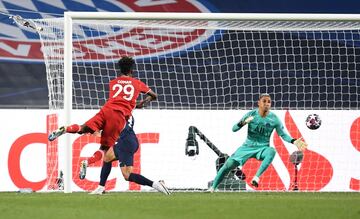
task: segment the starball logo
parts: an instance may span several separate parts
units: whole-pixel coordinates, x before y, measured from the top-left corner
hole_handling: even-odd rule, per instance
[[[41,44],[38,33],[31,29],[17,26],[6,14],[19,15],[27,19],[57,18],[62,17],[64,11],[96,11],[127,12],[190,12],[194,13],[203,12],[210,12],[206,6],[197,1],[173,0],[136,0],[109,1],[103,0],[73,1],[65,0],[53,1],[31,0],[26,1],[20,0],[1,0],[0,7],[7,10],[5,13],[0,15],[0,25],[4,27],[0,37],[0,60],[31,61],[43,62],[43,56]],[[200,44],[206,40],[213,34],[214,30],[195,29],[190,27],[182,31],[175,29],[159,29],[149,28],[145,26],[135,27],[108,27],[106,31],[92,31],[93,27],[85,25],[81,31],[77,33],[78,37],[73,44],[75,58],[86,61],[99,60],[109,60],[124,55],[134,56],[138,58],[142,58],[165,55],[178,52],[185,49],[194,47]],[[53,53],[62,53],[61,44],[51,48]]]

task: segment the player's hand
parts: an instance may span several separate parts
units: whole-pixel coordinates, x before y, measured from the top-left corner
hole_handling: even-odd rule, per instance
[[[140,102],[136,104],[136,108],[139,109],[143,108],[144,106],[144,101],[140,101]]]
[[[251,122],[254,118],[255,117],[252,116],[248,117],[243,121],[240,120],[238,124],[236,125],[241,128],[242,127]]]
[[[294,145],[301,151],[303,151],[307,148],[308,144],[302,140],[302,137],[294,141]]]
[[[243,123],[243,125],[245,125],[251,122],[254,118],[255,117],[251,116],[247,118],[246,118]]]
[[[101,137],[101,131],[95,131],[92,135],[96,137]]]

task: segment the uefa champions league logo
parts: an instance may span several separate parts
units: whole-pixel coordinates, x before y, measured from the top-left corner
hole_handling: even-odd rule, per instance
[[[194,47],[209,39],[215,31],[190,29],[180,32],[175,30],[159,31],[150,30],[144,27],[128,28],[122,28],[114,27],[105,32],[99,31],[90,33],[90,27],[84,26],[82,32],[78,35],[78,39],[74,43],[74,49],[80,53],[90,49],[84,45],[82,40],[87,41],[92,40],[95,44],[88,44],[95,53],[81,57],[84,61],[101,60],[109,60],[125,54],[131,56],[138,58],[143,58],[166,55],[178,52],[182,50]],[[31,19],[54,18],[62,17],[64,11],[86,11],[137,12],[161,12],[166,8],[166,12],[173,11],[180,11],[184,12],[184,8],[190,12],[210,12],[204,5],[197,1],[176,1],[176,2],[144,0],[130,1],[107,1],[103,0],[79,1],[45,1],[33,0],[29,1],[15,0],[3,0],[0,4],[7,9],[7,13],[13,15],[19,15],[24,18]],[[2,14],[0,22],[7,27],[0,37],[0,59],[5,60],[30,61],[36,61],[43,62],[43,55],[38,34],[34,30],[27,28],[21,28],[17,26],[10,20],[6,14]],[[159,44],[159,39],[164,39],[164,34],[171,34],[173,37],[162,40]],[[95,49],[105,45],[108,49]],[[105,43],[98,46],[97,43]]]

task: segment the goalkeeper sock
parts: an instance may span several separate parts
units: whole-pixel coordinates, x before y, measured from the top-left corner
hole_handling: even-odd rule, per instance
[[[105,186],[107,179],[111,171],[112,165],[112,163],[110,162],[103,162],[103,163],[100,176],[100,181],[99,185],[104,186]]]
[[[69,133],[77,133],[81,130],[81,126],[77,124],[74,124],[66,127],[66,132]]]
[[[149,186],[151,187],[153,185],[153,181],[150,180],[143,176],[139,174],[133,173],[132,172],[129,176],[128,181],[137,183],[137,184]]]
[[[98,161],[102,159],[104,155],[104,151],[100,150],[97,150],[93,155],[93,156],[87,159],[88,163],[88,165],[89,165]]]

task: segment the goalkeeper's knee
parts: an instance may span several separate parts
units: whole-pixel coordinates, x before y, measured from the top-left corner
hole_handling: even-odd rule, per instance
[[[276,153],[275,149],[271,147],[267,148],[263,153],[264,159],[274,160],[273,159]]]
[[[239,166],[239,163],[236,161],[232,159],[228,158],[225,163],[224,166],[226,169],[231,170],[229,169],[233,169],[238,166]]]

